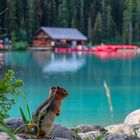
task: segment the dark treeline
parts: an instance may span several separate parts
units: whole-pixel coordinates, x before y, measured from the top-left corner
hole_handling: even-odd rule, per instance
[[[92,44],[109,43],[113,43],[136,44],[140,44],[140,0],[0,0],[0,10],[1,12],[7,8],[9,10],[0,16],[0,36],[3,37],[9,34],[13,40],[30,40],[35,32],[40,26],[73,27],[77,28],[86,35],[87,35],[89,39]]]

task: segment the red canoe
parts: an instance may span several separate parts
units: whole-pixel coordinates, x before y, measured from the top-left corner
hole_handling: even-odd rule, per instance
[[[55,48],[55,52],[60,53],[65,53],[80,52],[87,52],[91,53],[103,51],[104,52],[114,52],[122,50],[135,50],[139,48],[137,46],[129,45],[97,45],[96,47],[92,47],[88,49],[89,48],[80,48],[82,49],[76,48]]]
[[[109,51],[113,52],[111,51],[125,50],[135,50],[139,48],[137,46],[129,45],[99,45],[97,46],[96,47],[96,51],[104,51],[111,52]]]

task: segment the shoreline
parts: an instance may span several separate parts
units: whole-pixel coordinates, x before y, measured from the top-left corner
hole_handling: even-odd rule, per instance
[[[83,124],[72,128],[68,128],[62,125],[56,124],[54,124],[51,132],[49,136],[52,137],[52,135],[55,139],[53,140],[93,140],[99,138],[99,137],[103,139],[103,138],[107,140],[126,140],[124,139],[131,140],[140,140],[140,109],[138,109],[128,115],[125,119],[123,123],[116,124],[105,126],[87,125]],[[18,127],[24,124],[21,118],[17,118],[19,119],[9,119],[6,121],[9,127],[13,129],[14,131]],[[24,133],[17,135],[19,140],[24,140],[30,138]],[[3,133],[0,133],[0,139],[6,140],[4,139]],[[22,132],[23,132],[25,128],[25,127],[20,130]],[[37,139],[33,139],[36,140],[44,140],[41,138]],[[49,139],[51,140],[53,138]],[[31,138],[30,140],[32,140]]]

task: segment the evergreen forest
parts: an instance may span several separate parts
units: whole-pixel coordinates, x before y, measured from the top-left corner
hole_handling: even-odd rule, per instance
[[[41,26],[60,27],[73,27],[78,29],[88,37],[89,43],[96,44],[106,43],[119,44],[131,44],[140,45],[140,0],[0,0],[0,13],[7,9],[3,14],[0,14],[0,38],[7,36],[13,40],[18,41],[26,41],[30,42],[34,34]]]

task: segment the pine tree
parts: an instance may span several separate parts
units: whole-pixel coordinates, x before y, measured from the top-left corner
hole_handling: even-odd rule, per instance
[[[78,28],[80,26],[79,23],[77,16],[77,10],[75,9],[72,19],[71,23],[71,27]]]
[[[107,18],[106,23],[106,33],[105,34],[107,38],[107,40],[112,40],[110,39],[115,38],[115,24],[112,17],[112,10],[110,5],[109,4],[106,8],[106,20]]]
[[[16,9],[17,11],[16,7],[17,9],[16,4],[16,0],[12,0],[11,2],[11,0],[7,0],[6,2],[8,9],[8,14],[5,16],[7,16],[5,20],[5,23],[4,24],[8,27],[9,27],[10,32],[12,32],[16,31],[17,27],[17,23],[16,20],[17,20],[16,13]]]
[[[80,7],[80,1],[70,0],[70,7],[71,7],[69,11],[71,13],[70,17],[71,19],[70,23],[71,21],[71,27],[74,27],[80,29],[80,9],[79,11]]]
[[[134,27],[133,25],[134,29],[134,33],[133,31],[134,35],[134,42],[135,40],[136,44],[140,44],[139,38],[140,36],[140,1],[138,0],[136,0],[134,7],[135,8],[134,21]]]
[[[43,15],[42,16],[42,25],[45,26],[51,26],[55,25],[56,22],[57,24],[57,15],[56,17],[57,13],[56,8],[56,4],[55,0],[44,0],[42,6]]]
[[[34,13],[35,7],[34,6],[35,0],[31,0],[29,1],[27,0],[27,18],[26,25],[27,29],[26,30],[28,34],[28,37],[31,38],[34,30],[35,30],[35,25],[36,21],[35,23],[35,17]]]
[[[128,43],[129,30],[128,29],[128,21],[129,13],[126,9],[123,14],[123,43],[126,44]]]
[[[38,27],[39,28],[42,24],[42,17],[43,13],[41,5],[42,5],[42,1],[38,0],[35,0],[35,12],[34,10],[35,14],[36,27]]]
[[[80,25],[82,32],[84,29],[84,0],[80,0]]]
[[[123,35],[124,33],[123,37],[124,43],[131,44],[132,44],[133,34],[133,26],[132,28],[133,20],[133,12],[132,14],[133,8],[133,2],[130,0],[126,0],[127,6],[126,10],[124,11],[123,18]]]
[[[63,0],[59,8],[59,18],[60,26],[64,27],[68,27],[68,11],[67,4],[67,0]]]
[[[100,11],[97,15],[94,26],[93,31],[93,38],[94,42],[96,42],[98,44],[102,42],[103,36],[103,29],[102,24],[103,26],[102,21],[102,17]]]
[[[5,19],[8,19],[6,18],[8,11],[4,12],[4,14],[3,11],[7,8],[6,1],[2,0],[0,0],[0,13],[3,13],[3,14],[0,15],[0,34],[6,33],[7,29],[6,30],[7,26],[3,23],[5,23]]]
[[[126,5],[125,0],[110,0],[110,4],[112,8],[112,16],[113,20],[115,23],[115,29],[116,27],[115,31],[116,41],[121,41],[122,34],[123,20],[123,16],[124,8]]]
[[[93,38],[92,31],[93,24],[95,20],[95,14],[96,16],[95,12],[96,14],[95,7],[95,1],[91,0],[87,1],[89,2],[85,2],[85,7],[84,5],[85,9],[89,9],[85,11],[85,18],[86,16],[85,20],[87,17],[87,23],[84,25],[87,25],[86,30],[87,30],[87,34],[90,44],[92,41],[92,36]]]
[[[0,34],[6,34],[9,32],[13,37],[14,35],[14,40],[27,40],[27,38],[31,38],[34,33],[39,27],[44,26],[55,26],[70,27],[74,27],[80,29],[84,34],[88,36],[90,40],[94,41],[94,43],[102,43],[98,41],[112,42],[111,38],[115,39],[116,42],[120,42],[123,38],[123,42],[129,44],[139,44],[140,28],[140,0],[77,0],[79,1],[71,0],[0,0],[0,11],[2,11],[8,7],[8,11],[4,14],[0,16],[0,28],[8,28],[8,30],[0,30]]]

